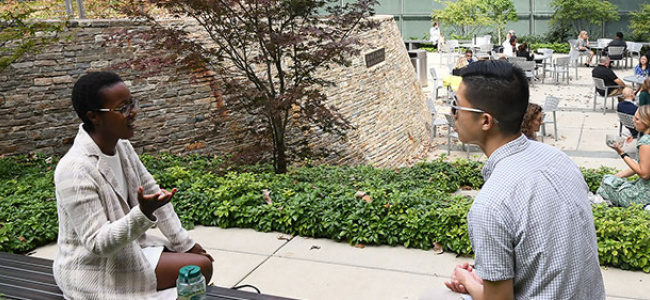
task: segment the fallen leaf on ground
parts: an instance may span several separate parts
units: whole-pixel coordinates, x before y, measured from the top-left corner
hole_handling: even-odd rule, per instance
[[[365,245],[363,244],[357,244],[353,246],[356,248],[360,248],[361,249],[365,248]]]
[[[433,244],[433,249],[434,253],[439,255],[440,254],[444,253],[443,247],[441,243],[435,242]]]
[[[321,248],[321,247],[316,245],[312,245],[310,249],[310,250],[317,249],[317,250]]]
[[[281,235],[276,239],[281,240],[286,240],[288,241],[292,239],[292,236],[287,236]]]

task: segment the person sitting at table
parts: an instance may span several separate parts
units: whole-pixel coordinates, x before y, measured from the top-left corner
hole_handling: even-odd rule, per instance
[[[543,118],[542,107],[537,104],[529,102],[522,121],[521,130],[524,135],[530,140],[537,141],[537,132],[539,132],[543,122]]]
[[[516,56],[518,57],[522,57],[526,58],[527,61],[531,61],[535,58],[534,57],[530,52],[528,48],[528,44],[524,42],[520,44],[516,52]]]
[[[639,100],[638,102],[639,106],[649,105],[650,103],[650,77],[647,77],[643,82],[640,89],[639,96]]]
[[[466,50],[470,52],[470,57],[471,58],[467,59],[467,53],[465,57],[461,56],[458,57],[457,61],[452,70],[452,75],[456,76],[460,76],[460,73],[463,68],[467,67],[472,59],[471,55],[472,57],[471,50]]]
[[[610,60],[606,55],[600,58],[600,63],[592,71],[592,77],[597,78],[603,79],[605,86],[618,86],[618,88],[610,89],[609,96],[621,95],[622,91],[625,86],[625,83],[609,68],[610,64]],[[601,96],[605,95],[605,90],[596,89]]]
[[[636,112],[638,107],[634,102],[634,90],[630,87],[625,87],[622,93],[623,97],[619,98],[619,102],[617,106],[617,112],[619,112],[630,115],[634,115]],[[629,130],[632,137],[636,137],[638,133],[636,129],[627,127],[625,127]]]
[[[635,114],[634,119],[635,129],[645,134],[637,140],[638,158],[638,162],[627,154],[617,142],[612,147],[622,158],[629,168],[614,175],[605,175],[602,180],[601,185],[597,190],[597,194],[608,200],[614,205],[623,207],[627,207],[634,204],[640,204],[644,205],[645,209],[649,209],[648,203],[650,203],[650,106],[640,106]],[[625,179],[634,175],[638,175],[638,179],[631,181]]]
[[[603,53],[606,54],[608,53],[608,48],[611,47],[624,47],[623,53],[625,53],[627,46],[626,42],[623,39],[624,36],[622,32],[617,32],[614,39],[603,49]],[[621,53],[620,57],[615,57],[615,59],[622,59],[623,55]]]
[[[508,57],[516,56],[515,55],[517,43],[517,37],[515,36],[511,36],[508,45],[505,46],[503,52],[503,56]]]
[[[177,191],[161,189],[141,161],[129,140],[136,132],[136,117],[139,109],[137,98],[132,97],[128,87],[117,74],[109,72],[92,72],[79,78],[72,89],[72,106],[82,122],[72,146],[56,166],[54,177],[59,226],[58,237],[58,252],[53,264],[54,279],[66,299],[160,299],[157,291],[174,287],[180,267],[198,264],[208,283],[212,275],[212,258],[184,229],[170,202]],[[159,238],[146,233],[154,224],[166,238]]]
[[[440,32],[438,22],[434,22],[432,26],[429,31],[429,41],[436,47],[437,47],[439,38],[440,36]]]
[[[585,62],[585,66],[589,67],[591,66],[591,62],[594,55],[593,51],[589,50],[589,42],[587,32],[583,30],[583,31],[580,32],[576,41],[575,47],[577,51],[583,52],[590,51],[590,53],[589,58],[587,62]]]
[[[648,77],[649,74],[648,59],[646,56],[641,56],[639,59],[639,64],[635,66],[634,72],[636,76]]]

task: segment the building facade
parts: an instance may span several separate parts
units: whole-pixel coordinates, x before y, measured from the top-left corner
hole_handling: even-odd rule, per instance
[[[431,14],[434,9],[444,9],[443,1],[427,0],[379,0],[379,4],[376,8],[376,14],[393,15],[405,40],[406,39],[424,39],[428,33],[428,29],[431,25]],[[544,35],[549,29],[549,21],[554,11],[550,4],[553,0],[512,0],[518,14],[519,21],[510,23],[505,27],[516,30],[518,35]],[[616,6],[621,17],[619,21],[606,23],[599,30],[591,34],[592,38],[599,37],[612,37],[618,30],[627,34],[632,32],[628,27],[630,18],[629,13],[640,10],[641,5],[649,1],[625,0],[609,0]],[[353,2],[353,0],[341,0],[341,3]],[[444,23],[441,28],[444,33]]]

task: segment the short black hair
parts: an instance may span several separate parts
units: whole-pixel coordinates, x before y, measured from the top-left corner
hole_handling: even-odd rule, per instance
[[[470,49],[466,49],[465,54],[469,53],[473,54],[473,51]]]
[[[489,113],[498,121],[497,126],[500,131],[504,134],[515,134],[521,131],[522,120],[528,105],[529,99],[529,87],[527,79],[522,69],[508,62],[500,60],[482,60],[468,65],[461,74],[463,83],[465,86],[465,96],[467,100],[473,107]]]
[[[73,88],[72,95],[72,101],[75,112],[83,122],[84,129],[88,132],[94,131],[94,126],[87,116],[87,111],[95,111],[103,107],[105,101],[103,93],[103,89],[123,81],[118,74],[110,72],[93,72],[85,75],[78,79]]]
[[[616,34],[616,38],[617,37],[621,39],[623,39],[624,36],[622,32],[617,32]]]

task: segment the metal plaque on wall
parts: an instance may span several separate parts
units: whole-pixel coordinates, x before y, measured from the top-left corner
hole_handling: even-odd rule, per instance
[[[365,56],[366,66],[369,68],[381,62],[385,61],[385,51],[384,47],[366,54]]]

